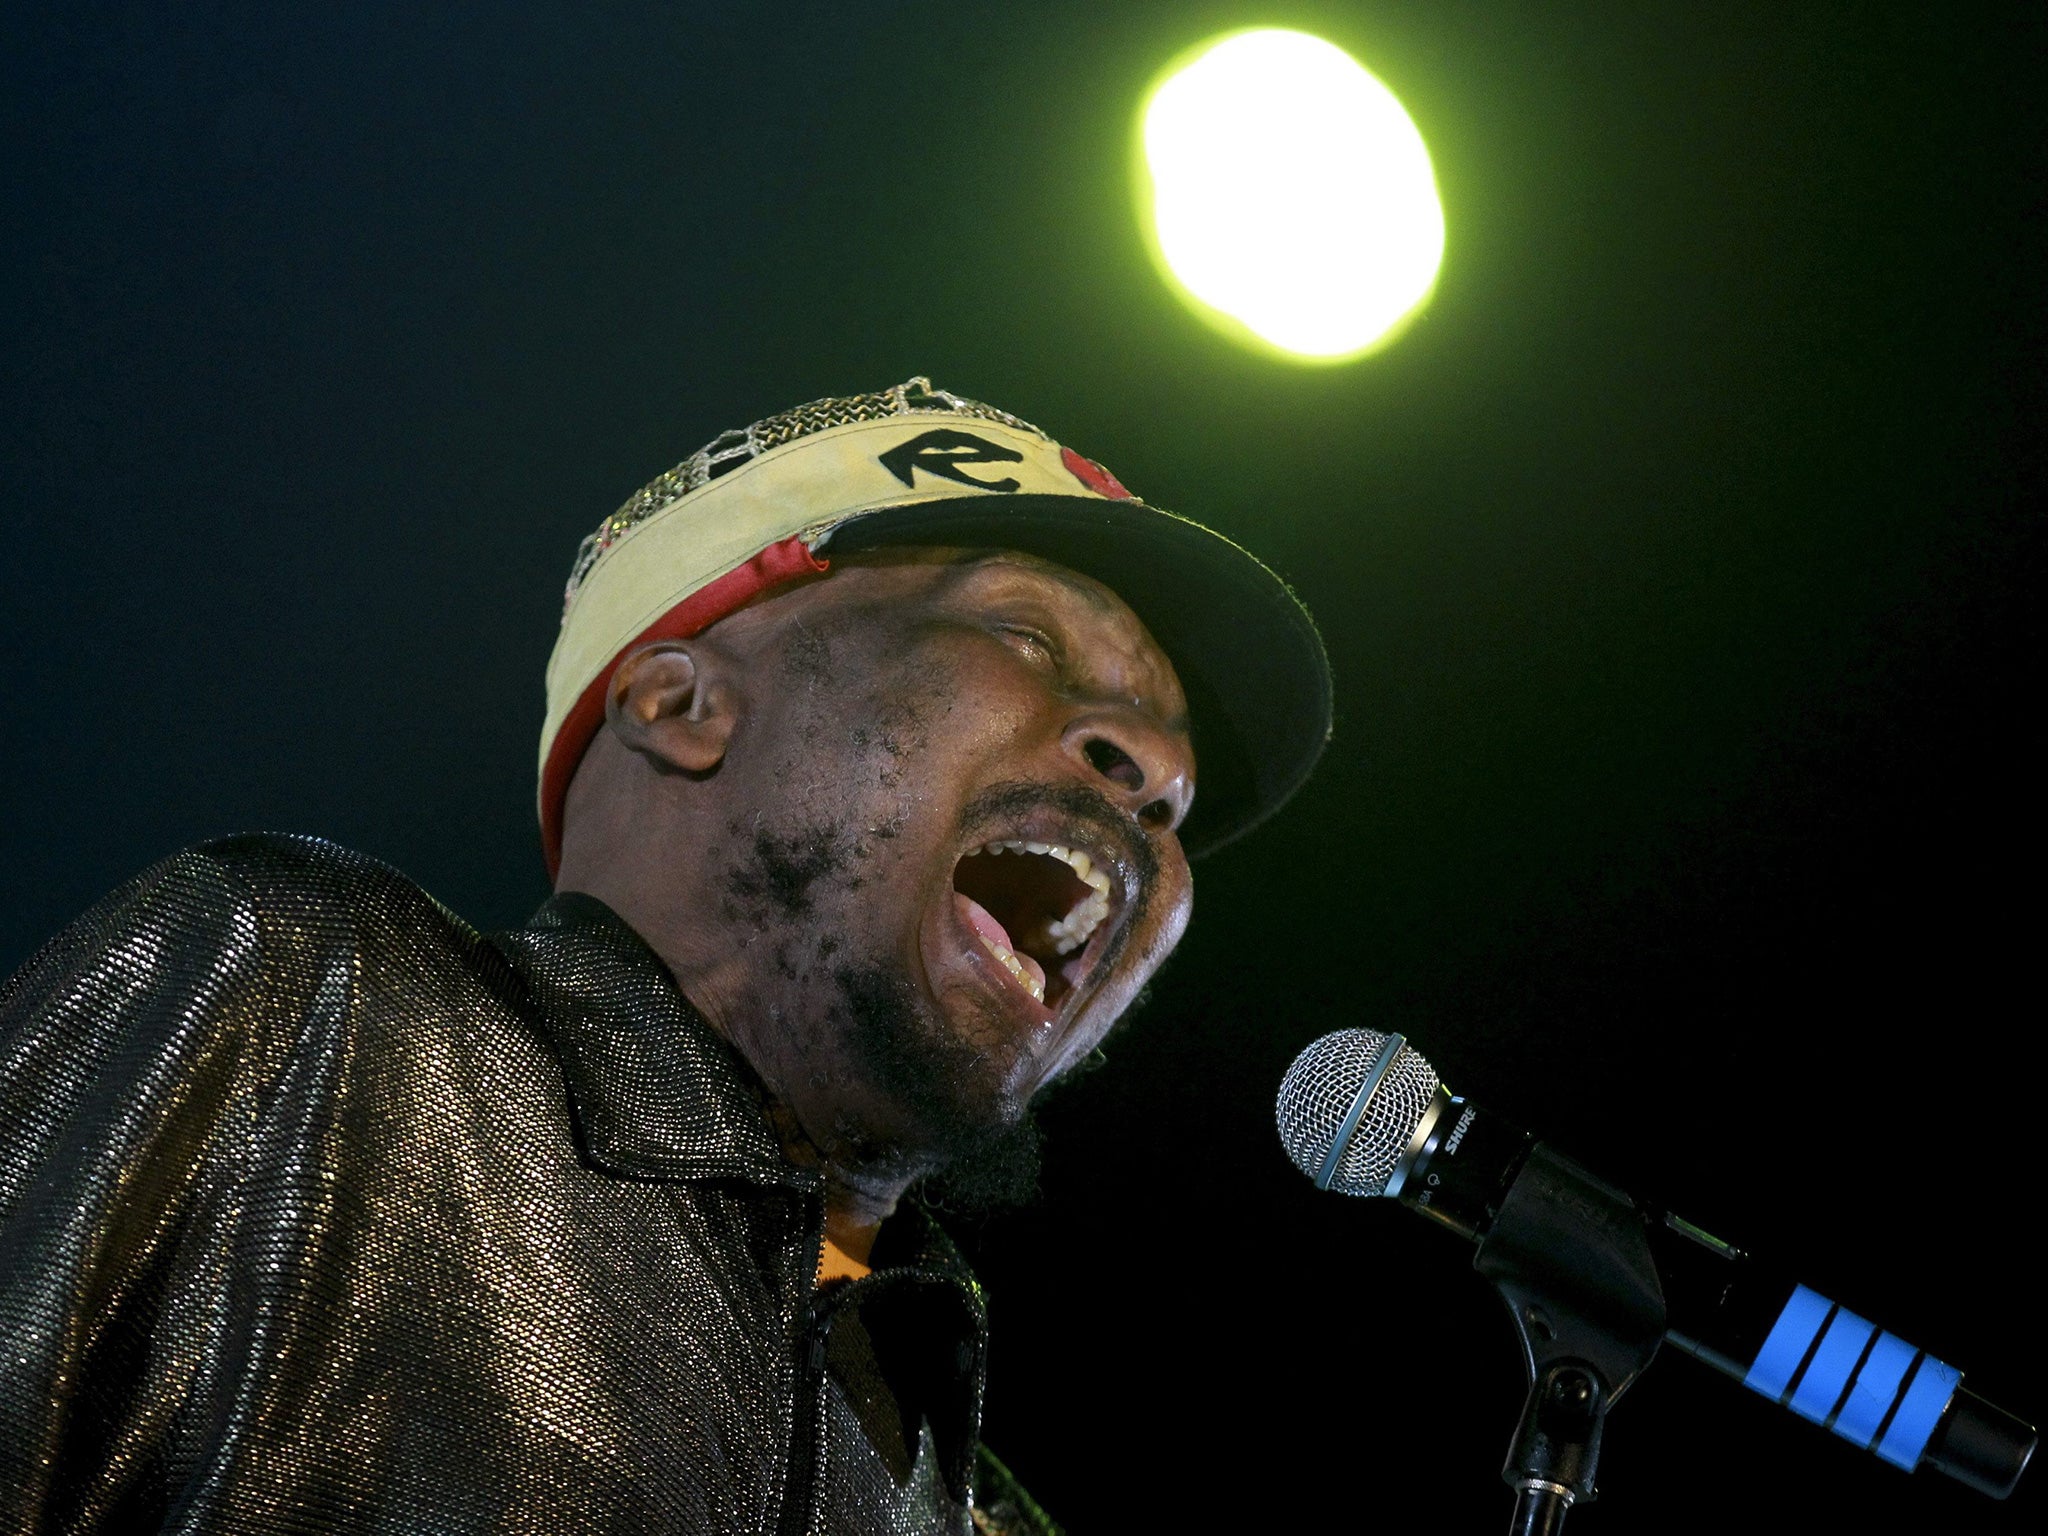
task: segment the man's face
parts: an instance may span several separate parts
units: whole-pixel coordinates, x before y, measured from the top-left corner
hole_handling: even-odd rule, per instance
[[[1182,690],[1169,662],[1127,607],[1102,585],[1026,556],[909,550],[841,562],[833,575],[736,616],[750,630],[743,709],[724,762],[721,803],[736,808],[713,846],[719,921],[733,950],[726,1024],[817,1142],[836,1145],[858,1159],[941,1162],[1020,1118],[1035,1091],[1091,1052],[1180,938],[1191,910],[1191,878],[1176,833],[1192,799],[1193,769]]]

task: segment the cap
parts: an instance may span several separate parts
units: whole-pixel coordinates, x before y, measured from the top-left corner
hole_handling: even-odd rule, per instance
[[[1191,856],[1214,850],[1274,812],[1306,778],[1330,734],[1331,686],[1327,657],[1309,613],[1276,574],[1221,534],[1136,498],[1107,470],[1006,411],[935,388],[921,376],[882,392],[817,400],[720,436],[636,494],[581,544],[568,584],[562,626],[546,672],[547,712],[540,743],[539,815],[550,873],[559,864],[563,803],[577,764],[603,721],[606,686],[621,657],[642,643],[692,635],[768,591],[828,571],[830,554],[907,543],[1012,549],[1046,558],[1105,583],[1136,613],[1171,659],[1188,697],[1198,777],[1196,803],[1180,835]]]

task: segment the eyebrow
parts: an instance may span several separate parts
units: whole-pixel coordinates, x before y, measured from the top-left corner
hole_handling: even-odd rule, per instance
[[[1015,565],[1051,579],[1082,599],[1096,612],[1114,615],[1119,607],[1127,607],[1119,597],[1114,596],[1104,584],[1085,579],[1054,562],[1022,552],[997,548],[964,551],[953,563],[964,571],[1000,563]]]

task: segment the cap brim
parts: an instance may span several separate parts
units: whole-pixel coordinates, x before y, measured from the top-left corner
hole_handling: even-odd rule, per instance
[[[1308,611],[1274,572],[1229,539],[1188,519],[1135,501],[1020,493],[950,499],[866,512],[836,527],[819,551],[825,555],[907,544],[1013,549],[1051,560],[1105,583],[1129,605],[1168,654],[1188,696],[1197,765],[1197,799],[1180,836],[1191,857],[1211,852],[1242,835],[1277,810],[1305,780],[1327,743],[1333,714],[1328,658]]]

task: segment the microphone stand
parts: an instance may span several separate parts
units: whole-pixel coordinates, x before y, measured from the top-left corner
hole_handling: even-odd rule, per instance
[[[1510,1311],[1520,1341],[1529,1389],[1502,1473],[1517,1495],[1510,1536],[1558,1536],[1571,1506],[1593,1500],[1601,1436],[1607,1412],[1654,1357],[1666,1329],[1666,1310],[1661,1280],[1650,1249],[1645,1215],[1629,1197],[1563,1156],[1538,1143],[1506,1196],[1476,1254],[1475,1268],[1497,1288]]]

